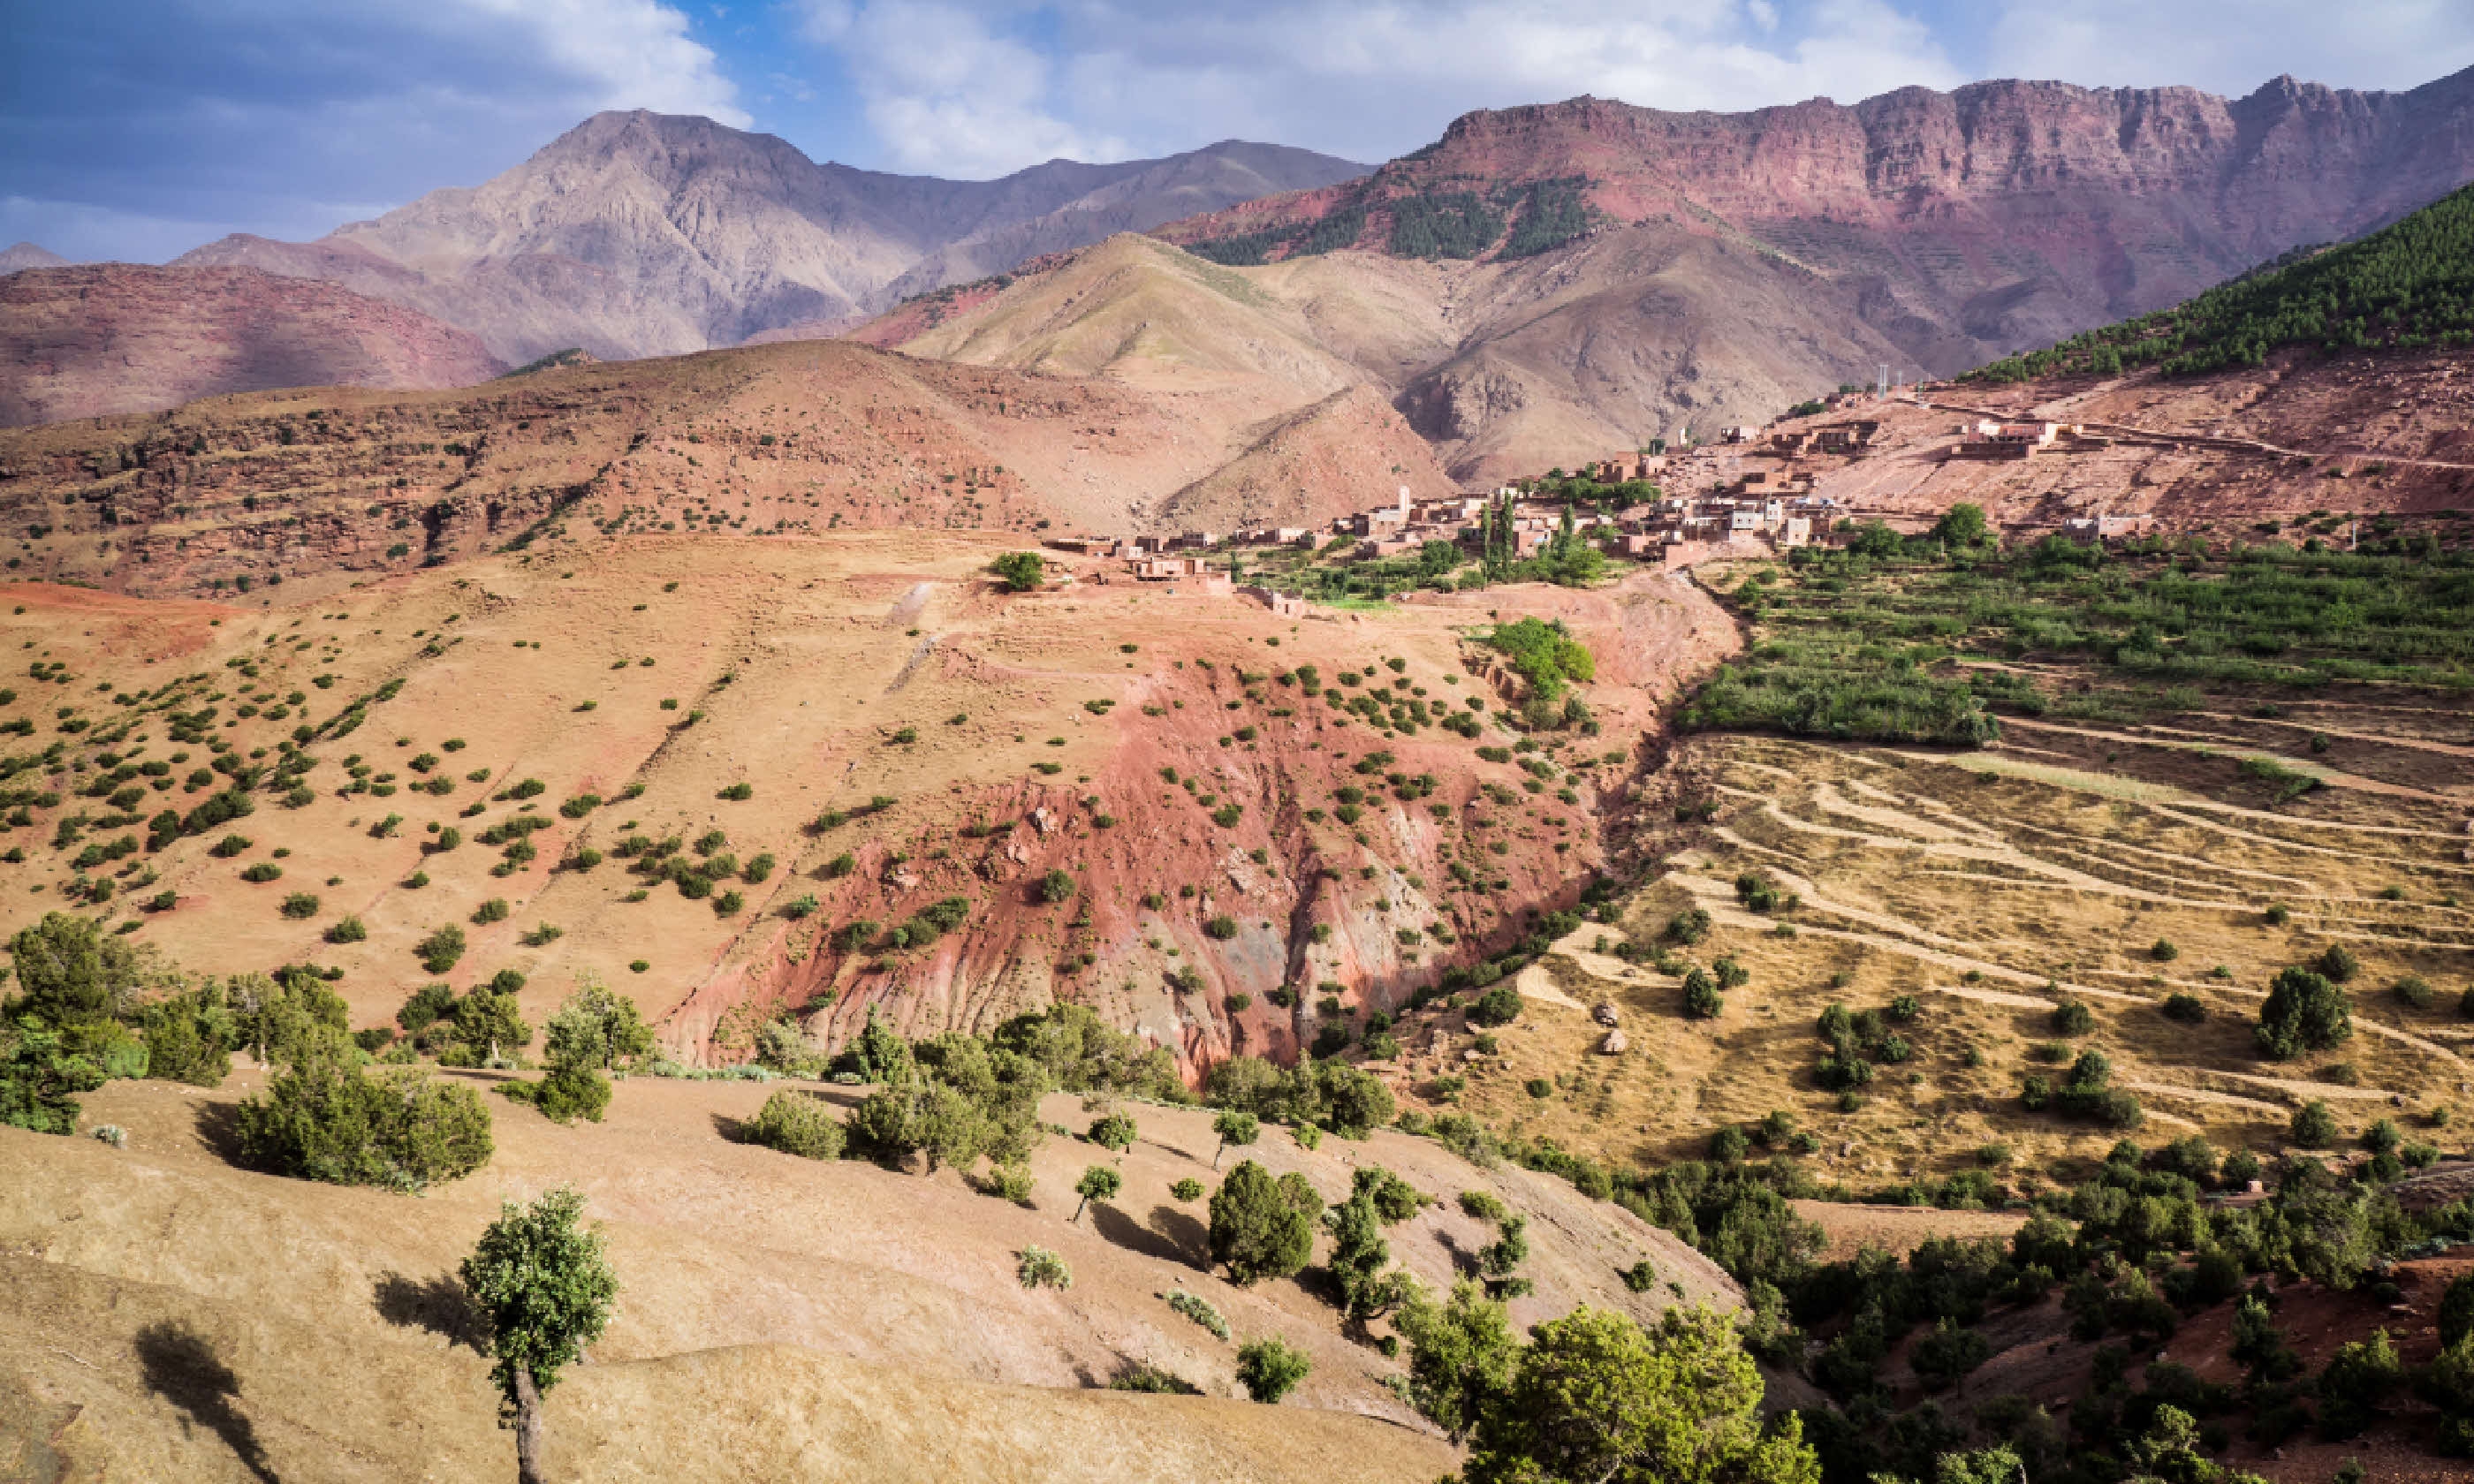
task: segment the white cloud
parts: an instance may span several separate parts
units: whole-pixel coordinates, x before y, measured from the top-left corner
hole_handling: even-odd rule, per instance
[[[2282,73],[2343,88],[2403,90],[2474,64],[2474,9],[2462,0],[2075,0],[2066,8],[2029,0],[2005,0],[1988,29],[1984,54],[1987,75],[2058,79],[2094,86],[2188,85],[2239,97]]]
[[[890,164],[946,174],[986,175],[1063,153],[1090,158],[1166,153],[1235,134],[1377,160],[1424,143],[1462,111],[1594,94],[1659,108],[1735,111],[1827,95],[1844,104],[1912,84],[1948,89],[1977,77],[2056,78],[2095,85],[2186,84],[2239,96],[2283,71],[2340,86],[2405,88],[2474,63],[2474,3],[2462,0],[2006,0],[1977,7],[1958,0],[1255,0],[1240,5],[1167,0],[800,0],[805,37],[837,53]]]
[[[703,114],[742,129],[751,119],[738,104],[735,84],[722,73],[713,51],[691,36],[685,12],[648,0],[431,0],[431,8],[406,7],[404,16],[427,15],[427,24],[458,36],[497,31],[499,42],[570,83],[571,96],[590,110],[642,108],[663,112]]]
[[[1123,156],[1127,147],[1104,130],[1095,132],[1069,121],[1053,100],[1053,66],[1041,50],[1003,30],[1004,8],[883,0],[860,6],[841,0],[816,0],[807,11],[804,32],[838,49],[862,101],[865,115],[891,165],[953,176],[990,177],[1063,155],[1091,159]]]
[[[1928,28],[1884,0],[1810,0],[1785,25],[1773,0],[1267,0],[1240,7],[1162,5],[1139,0],[949,0],[921,6],[887,0],[809,0],[803,34],[838,54],[890,158],[906,168],[981,176],[1064,154],[1102,159],[1184,149],[1231,135],[1294,143],[1372,161],[1431,139],[1450,118],[1472,108],[1554,100],[1588,92],[1667,108],[1744,108],[1829,94],[1846,101],[1908,84],[1949,85],[1962,80]]]

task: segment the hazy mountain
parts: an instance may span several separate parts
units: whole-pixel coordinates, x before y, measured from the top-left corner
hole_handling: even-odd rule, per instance
[[[12,274],[28,269],[68,266],[72,261],[31,242],[21,241],[0,251],[0,275]]]
[[[500,357],[514,363],[574,345],[614,359],[730,346],[782,325],[844,323],[919,290],[1004,270],[1031,252],[1065,249],[1249,198],[1352,178],[1366,167],[1307,152],[1230,142],[1165,159],[1095,166],[1058,159],[988,182],[897,176],[813,162],[780,138],[732,130],[707,119],[635,112],[596,114],[517,167],[476,187],[439,190],[374,221],[352,224],[307,245],[234,235],[182,255],[176,266],[237,265],[330,281],[418,308],[476,334]]]

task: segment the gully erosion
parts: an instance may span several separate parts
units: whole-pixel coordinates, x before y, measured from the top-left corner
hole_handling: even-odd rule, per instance
[[[1638,572],[1597,591],[1526,586],[1415,599],[1381,614],[1322,611],[1295,623],[1222,599],[1215,623],[1160,623],[1117,649],[1140,647],[1151,675],[1088,678],[1114,689],[1084,706],[1103,717],[1098,737],[1019,781],[952,783],[934,805],[874,829],[864,808],[813,822],[797,874],[813,881],[813,913],[752,922],[667,1018],[665,1040],[708,1065],[744,1059],[762,1023],[788,1016],[825,1047],[840,1046],[876,1014],[913,1038],[952,1028],[984,1033],[1007,1017],[1064,1001],[1172,1051],[1189,1082],[1233,1054],[1286,1061],[1419,996],[1490,984],[1572,926],[1593,881],[1621,885],[1648,865],[1636,835],[1660,791],[1667,746],[1663,708],[1741,643],[1734,619],[1686,573]],[[1524,615],[1564,623],[1596,657],[1570,723],[1528,731],[1516,719],[1526,688],[1480,636]],[[965,693],[1012,677],[982,648],[930,633],[906,672]]]

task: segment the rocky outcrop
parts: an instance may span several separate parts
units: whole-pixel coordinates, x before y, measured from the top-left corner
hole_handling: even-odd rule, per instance
[[[104,263],[83,267],[28,269],[0,279],[0,425],[15,425],[148,410],[211,395],[281,387],[338,385],[390,388],[452,387],[485,380],[506,369],[473,337],[418,312],[328,284],[276,276],[251,268],[174,269]]]

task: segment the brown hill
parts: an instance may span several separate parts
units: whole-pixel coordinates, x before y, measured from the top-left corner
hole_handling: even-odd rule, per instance
[[[28,269],[0,278],[0,426],[148,410],[205,396],[274,387],[327,385],[410,388],[460,386],[488,379],[505,369],[473,337],[410,309],[331,285],[279,277],[251,269],[172,269],[109,263],[83,267]]]
[[[1888,300],[1873,312],[1886,328],[1907,314],[1928,322],[1902,331],[1928,364],[1931,334],[1957,335],[1974,353],[2037,342],[2169,304],[2297,244],[2348,238],[2435,199],[2474,177],[2474,71],[2402,93],[2362,93],[2277,79],[2239,101],[2187,89],[2090,89],[2058,83],[1986,82],[1944,93],[1910,87],[1847,107],[1821,100],[1741,114],[1671,113],[1593,98],[1464,115],[1437,142],[1348,186],[1257,202],[1161,229],[1166,239],[1245,252],[1240,233],[1287,233],[1260,250],[1270,256],[1354,244],[1419,256],[1527,255],[1609,225],[1667,220],[1706,233],[1744,232],[1817,273],[1862,281]],[[1310,242],[1294,235],[1309,223],[1327,227]]]
[[[1002,288],[903,308],[852,333],[923,357],[1104,375],[1138,388],[1201,391],[1245,382],[1273,399],[1359,387],[1395,406],[1459,482],[1482,483],[1636,447],[1685,423],[1708,429],[1735,407],[1779,408],[1898,348],[1863,323],[1856,296],[1737,240],[1715,240],[1662,226],[1614,228],[1555,254],[1497,262],[1428,264],[1352,250],[1231,269],[1142,239],[1119,238],[1016,275]]]
[[[170,414],[60,424],[0,436],[0,507],[18,535],[12,572],[153,593],[191,593],[354,572],[403,571],[501,547],[556,514],[619,531],[705,530],[781,535],[861,526],[1019,531],[1158,529],[1174,495],[1249,455],[1301,400],[1294,390],[1261,376],[1156,398],[1108,380],[989,370],[896,356],[847,342],[799,342],[661,360],[561,366],[462,392],[300,391],[201,401]],[[1284,457],[1315,477],[1209,505],[1216,515],[1313,520],[1391,499],[1401,483],[1431,493],[1448,488],[1424,444],[1381,403],[1280,428]]]
[[[635,112],[595,114],[513,169],[477,187],[446,189],[306,245],[235,235],[182,255],[179,266],[242,265],[332,281],[418,308],[470,330],[511,364],[574,346],[611,359],[670,354],[739,343],[771,327],[846,322],[910,293],[1001,270],[1025,257],[1271,192],[1348,178],[1364,167],[1307,152],[1232,141],[1163,159],[1097,166],[1057,159],[993,181],[951,181],[817,164],[779,138],[736,131],[703,118]]]

